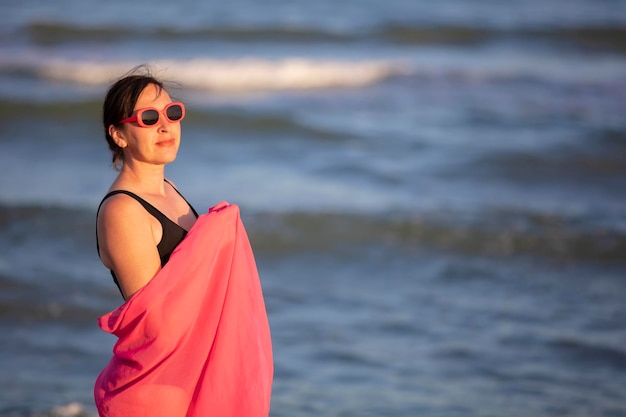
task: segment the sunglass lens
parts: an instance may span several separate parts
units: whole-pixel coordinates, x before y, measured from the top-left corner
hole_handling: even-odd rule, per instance
[[[141,115],[142,122],[146,125],[150,126],[155,124],[158,122],[159,118],[159,113],[155,110],[145,110]]]
[[[173,105],[169,107],[168,106],[166,113],[169,120],[173,121],[177,121],[181,119],[183,114],[183,110],[181,106],[179,105]]]

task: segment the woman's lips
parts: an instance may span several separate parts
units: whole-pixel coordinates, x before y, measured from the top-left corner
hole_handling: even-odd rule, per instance
[[[171,146],[175,144],[175,139],[170,139],[163,140],[156,142],[156,145],[159,146]]]

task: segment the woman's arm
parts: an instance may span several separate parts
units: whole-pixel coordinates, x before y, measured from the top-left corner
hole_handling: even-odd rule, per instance
[[[137,201],[125,195],[121,194],[108,198],[102,206],[99,213],[97,226],[100,249],[100,256],[104,265],[115,273],[123,295],[126,300],[150,281],[159,270],[161,266],[157,245],[161,238],[162,232],[160,225]]]

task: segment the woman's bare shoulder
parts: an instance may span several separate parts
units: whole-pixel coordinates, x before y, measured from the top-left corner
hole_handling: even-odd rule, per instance
[[[101,240],[107,241],[113,237],[118,245],[127,240],[142,240],[152,238],[151,217],[148,212],[144,209],[140,202],[125,194],[120,193],[109,197],[103,202],[98,215],[97,228]],[[106,242],[100,242],[107,246]]]
[[[145,210],[139,202],[134,198],[124,193],[119,193],[108,197],[103,201],[99,211],[99,217],[110,219],[118,219],[122,220],[130,216],[130,217],[141,216]]]

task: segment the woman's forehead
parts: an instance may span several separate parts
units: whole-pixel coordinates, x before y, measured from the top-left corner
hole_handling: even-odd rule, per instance
[[[163,101],[167,102],[171,101],[169,95],[166,90],[154,84],[148,84],[144,89],[139,96],[137,100],[136,108],[145,107],[157,102]]]

